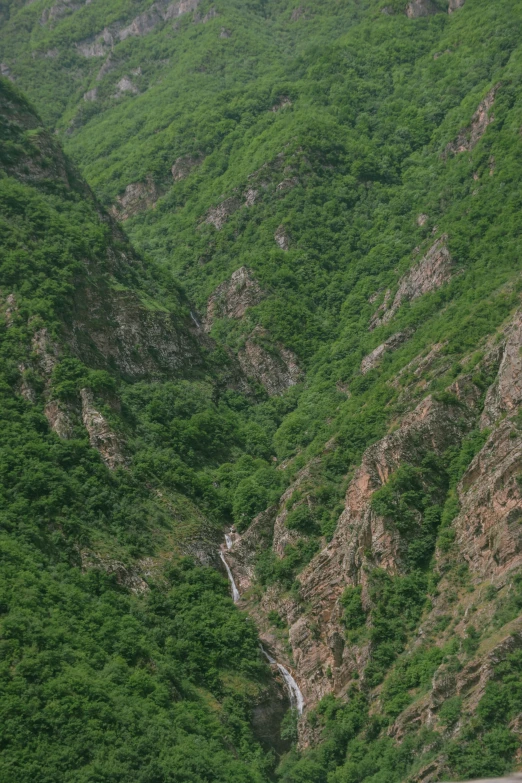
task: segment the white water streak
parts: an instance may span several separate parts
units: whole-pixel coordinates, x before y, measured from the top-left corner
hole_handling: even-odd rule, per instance
[[[195,316],[192,311],[190,311],[190,315],[197,328],[201,328],[201,324],[200,324]]]
[[[261,646],[261,650],[271,665],[276,665],[281,673],[285,682],[289,695],[291,707],[297,710],[299,715],[303,714],[304,704],[304,698],[300,689],[297,683],[292,675],[283,665],[279,663]]]
[[[235,583],[232,573],[222,551],[220,549],[220,557],[224,565],[231,585],[233,601],[236,603],[240,600],[240,595]]]
[[[231,536],[229,534],[225,534],[225,540],[227,548],[229,551],[231,549],[233,544]]]

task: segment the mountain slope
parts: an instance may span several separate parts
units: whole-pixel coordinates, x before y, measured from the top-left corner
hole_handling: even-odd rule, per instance
[[[205,504],[180,494],[175,483],[149,479],[137,465],[140,448],[134,442],[140,399],[164,393],[191,396],[200,388],[199,407],[211,418],[220,415],[204,393],[210,372],[216,391],[222,381],[212,367],[214,344],[197,333],[180,292],[141,261],[42,126],[32,109],[8,82],[0,81],[1,147],[0,192],[2,308],[1,333],[1,530],[2,550],[1,625],[2,666],[1,775],[3,781],[48,780],[264,780],[265,761],[249,724],[256,708],[275,721],[281,698],[260,658],[255,628],[234,609],[224,577],[196,561],[216,562],[222,524],[205,519]],[[138,389],[134,416],[122,401],[126,389]],[[228,355],[220,353],[225,375]]]
[[[220,530],[234,522],[232,549],[225,553],[243,598],[240,607],[257,621],[265,647],[292,670],[306,698],[305,716],[287,716],[282,732],[297,742],[276,773],[284,781],[430,780],[500,775],[520,762],[520,436],[520,281],[521,5],[510,0],[379,2],[253,3],[58,3],[41,1],[25,6],[10,2],[0,37],[0,57],[10,77],[29,91],[100,199],[146,257],[129,288],[144,287],[163,305],[166,283],[141,283],[141,275],[174,275],[197,305],[191,312],[181,293],[174,294],[183,339],[170,372],[195,374],[191,387],[165,384],[165,366],[135,364],[105,341],[121,377],[120,393],[135,474],[157,490],[184,493]],[[65,320],[68,344],[80,359],[102,369],[99,339],[91,353],[74,339],[74,319]],[[108,308],[117,323],[134,307],[125,294]],[[76,312],[90,312],[89,298],[82,294]],[[163,320],[154,332],[156,340],[168,328]]]

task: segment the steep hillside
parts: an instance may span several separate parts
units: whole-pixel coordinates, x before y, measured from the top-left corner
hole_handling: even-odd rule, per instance
[[[18,390],[41,407],[60,434],[103,418],[102,457],[167,504],[184,503],[188,519],[169,538],[148,534],[164,554],[172,548],[211,561],[226,527],[230,548],[222,551],[242,597],[237,606],[257,622],[265,651],[291,670],[305,698],[305,714],[287,713],[281,734],[294,743],[274,773],[281,781],[320,783],[427,781],[499,775],[521,764],[522,617],[521,291],[522,3],[511,0],[331,0],[314,4],[267,2],[64,2],[6,3],[0,38],[2,73],[26,90],[111,217],[93,200],[46,133],[36,147],[56,165],[54,191],[20,149],[4,165],[20,187],[45,188],[46,206],[69,190],[83,194],[66,219],[96,223],[96,239],[76,230],[69,241],[80,264],[62,269],[50,247],[32,309],[22,312],[34,353],[15,358]],[[8,322],[23,291],[22,277],[2,285]],[[45,320],[51,297],[62,297],[53,322]],[[35,229],[20,234],[19,253]],[[48,222],[37,241],[47,243]],[[127,234],[144,258],[129,249]],[[50,292],[42,281],[53,272]],[[9,139],[8,156],[20,142]]]
[[[233,607],[226,581],[215,569],[226,511],[225,495],[212,494],[212,470],[231,452],[242,454],[246,421],[218,398],[249,388],[237,364],[195,325],[183,296],[167,277],[143,262],[98,203],[25,100],[4,80],[0,80],[0,270],[1,282],[0,357],[1,387],[0,501],[2,578],[0,590],[1,664],[0,776],[3,781],[112,780],[264,780],[268,762],[252,733],[266,741],[268,727],[277,727],[285,707],[284,689],[274,683],[260,655],[255,627]],[[163,418],[165,447],[154,444],[154,430]],[[168,460],[169,476],[161,465],[174,448],[176,457]]]

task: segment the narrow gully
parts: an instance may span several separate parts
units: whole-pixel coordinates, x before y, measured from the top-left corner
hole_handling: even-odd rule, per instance
[[[282,676],[289,694],[290,705],[292,709],[296,709],[300,716],[303,712],[305,703],[303,695],[296,681],[291,673],[280,663],[275,660],[260,643],[260,648],[263,654],[271,666],[277,666]],[[231,587],[232,595],[235,604],[240,600],[240,595],[234,580],[231,570],[221,549],[219,553],[226,570]],[[232,548],[232,540],[230,534],[225,534],[225,542],[228,551]]]

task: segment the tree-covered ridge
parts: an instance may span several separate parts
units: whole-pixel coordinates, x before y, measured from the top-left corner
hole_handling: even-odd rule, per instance
[[[265,700],[269,673],[260,658],[255,627],[233,607],[226,581],[215,571],[183,556],[182,540],[201,539],[206,528],[210,547],[217,547],[221,525],[212,526],[189,500],[162,484],[163,493],[146,482],[134,465],[130,446],[127,465],[111,472],[93,447],[79,416],[75,430],[64,439],[51,430],[53,405],[75,410],[80,388],[88,387],[106,417],[125,439],[136,425],[125,414],[112,412],[108,402],[121,392],[121,374],[89,366],[74,357],[64,338],[76,286],[102,285],[102,279],[118,274],[120,253],[134,254],[57,148],[55,157],[43,158],[38,138],[50,143],[32,109],[7,82],[1,81],[1,200],[2,316],[0,330],[1,403],[0,512],[2,578],[0,604],[2,781],[53,780],[265,780],[266,761],[252,734],[250,722],[254,705]],[[153,274],[144,271],[135,256],[136,269],[128,268],[124,281],[135,296],[161,292],[164,310],[173,299]],[[211,418],[213,405],[203,394],[200,404]]]

